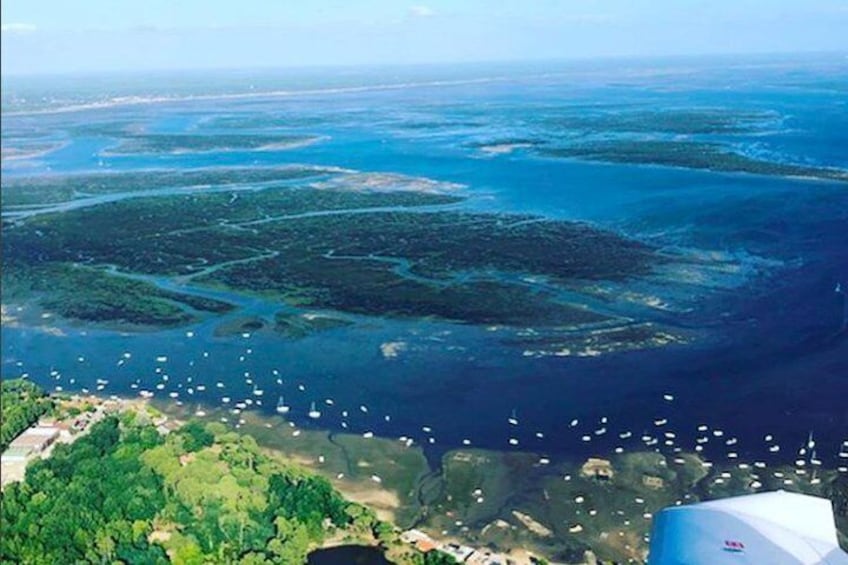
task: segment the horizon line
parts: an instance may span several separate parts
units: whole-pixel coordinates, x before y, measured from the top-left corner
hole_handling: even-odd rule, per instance
[[[720,52],[690,53],[592,55],[565,57],[552,57],[501,59],[485,59],[447,62],[443,61],[389,62],[287,64],[283,65],[256,65],[211,67],[169,67],[130,69],[107,68],[82,70],[78,69],[71,70],[23,71],[3,72],[0,68],[0,78],[65,77],[101,75],[120,75],[154,73],[215,73],[265,71],[354,69],[378,69],[458,67],[480,65],[514,65],[579,63],[602,62],[608,63],[634,61],[693,60],[717,60],[740,57],[749,58],[780,58],[830,56],[840,56],[848,60],[848,50],[838,50]]]

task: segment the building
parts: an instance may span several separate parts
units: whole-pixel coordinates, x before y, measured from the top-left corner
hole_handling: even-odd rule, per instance
[[[474,548],[454,543],[443,544],[439,549],[440,551],[449,555],[454,558],[457,562],[462,563],[466,561],[475,551]]]
[[[28,448],[18,447],[9,447],[0,457],[0,463],[5,464],[20,462],[25,462],[32,451]]]
[[[60,429],[54,426],[41,426],[39,425],[26,430],[17,437],[10,443],[9,447],[29,450],[29,453],[41,453],[59,437]]]
[[[646,474],[642,476],[642,481],[643,485],[649,488],[656,489],[662,489],[664,486],[664,480],[660,477]]]
[[[419,551],[426,553],[438,548],[439,544],[428,535],[416,529],[412,529],[404,532],[401,536],[403,541],[412,545]]]
[[[614,471],[612,467],[611,462],[605,459],[590,457],[583,465],[581,469],[581,473],[584,477],[607,481],[612,479],[614,475]]]

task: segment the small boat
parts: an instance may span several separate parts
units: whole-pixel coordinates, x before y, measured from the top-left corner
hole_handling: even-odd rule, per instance
[[[276,412],[281,414],[285,414],[290,411],[290,407],[287,405],[285,403],[283,396],[280,396],[276,408]]]
[[[368,431],[368,432],[363,433],[363,438],[369,439],[374,437],[374,436],[373,432]]]
[[[518,425],[518,421],[515,408],[511,411],[511,415],[507,420],[510,425]]]
[[[265,393],[264,392],[263,390],[256,387],[256,385],[254,385],[253,390],[253,394],[256,396],[261,396]]]
[[[314,400],[311,404],[310,410],[308,414],[309,418],[316,419],[320,418],[321,414],[321,412],[317,410]]]

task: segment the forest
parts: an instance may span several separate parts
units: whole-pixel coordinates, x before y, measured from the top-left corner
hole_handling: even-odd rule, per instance
[[[0,419],[0,451],[4,451],[12,440],[37,421],[43,415],[49,412],[53,407],[53,402],[38,386],[24,379],[5,379],[0,382],[0,389],[2,393],[0,404],[2,415]]]
[[[325,479],[261,451],[252,437],[232,432],[222,424],[191,422],[168,434],[161,436],[144,410],[107,417],[72,444],[58,445],[50,458],[32,462],[22,483],[10,484],[0,499],[0,561],[42,564],[79,562],[168,563],[192,564],[213,563],[289,564],[306,562],[308,553],[330,537],[397,547],[401,544],[392,525],[382,522],[366,507],[346,501]],[[400,552],[405,563],[447,563],[445,555],[425,556],[410,550]]]

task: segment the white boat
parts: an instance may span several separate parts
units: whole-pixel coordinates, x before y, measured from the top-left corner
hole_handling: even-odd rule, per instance
[[[363,433],[363,438],[369,439],[374,437],[374,436],[373,432],[368,431],[368,432]]]
[[[253,394],[256,396],[261,396],[264,394],[264,390],[257,388],[255,384],[253,388]]]
[[[290,407],[287,405],[285,403],[283,396],[280,396],[278,400],[278,401],[276,409],[277,413],[284,414],[288,413],[290,411]]]
[[[507,421],[511,425],[518,425],[518,421],[515,409],[513,409],[510,416]]]
[[[317,410],[314,400],[311,404],[310,410],[308,414],[309,418],[316,419],[320,418],[321,414],[321,412]]]

